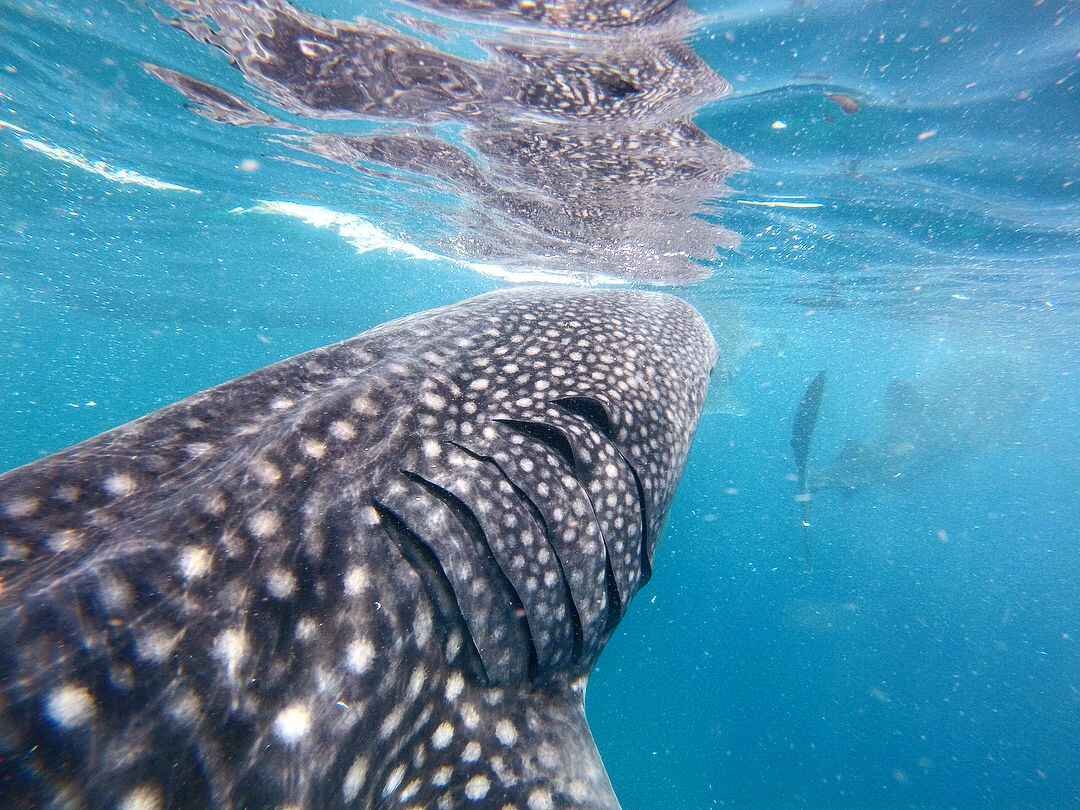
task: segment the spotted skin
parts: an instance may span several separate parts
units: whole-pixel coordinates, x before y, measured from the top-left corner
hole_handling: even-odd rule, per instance
[[[0,478],[0,786],[6,807],[163,808],[612,808],[618,805],[584,719],[583,694],[590,670],[630,600],[651,573],[655,545],[691,441],[717,350],[704,323],[688,305],[666,295],[547,288],[496,293],[385,325],[351,340],[309,352],[191,398]]]

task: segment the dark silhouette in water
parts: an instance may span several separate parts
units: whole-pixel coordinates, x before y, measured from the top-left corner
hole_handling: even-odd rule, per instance
[[[807,459],[818,417],[826,379],[826,372],[821,370],[810,384],[804,393],[797,408],[793,425],[791,443],[795,458],[800,492],[805,492],[807,487]]]
[[[868,438],[848,439],[829,465],[817,471],[808,471],[806,459],[821,394],[818,378],[811,384],[798,409],[792,440],[799,476],[800,500],[808,504],[811,497],[829,489],[848,493],[905,482],[973,454],[1016,444],[1016,431],[1024,414],[1042,391],[1032,384],[1018,358],[991,356],[977,361],[967,357],[964,364],[946,363],[935,370],[918,373],[911,380],[895,379],[889,382],[881,399],[882,413],[879,430]]]
[[[808,492],[836,489],[850,492],[903,479],[914,469],[925,469],[935,465],[946,455],[964,449],[969,443],[962,432],[954,429],[959,427],[958,413],[954,412],[954,403],[943,402],[932,408],[930,401],[909,381],[895,380],[889,383],[885,397],[885,425],[881,434],[870,440],[847,440],[830,466],[806,484]]]
[[[818,419],[826,378],[826,373],[823,369],[814,379],[803,394],[795,414],[792,431],[791,444],[796,463],[798,490],[797,500],[802,504],[802,517],[801,524],[804,534],[804,547],[808,570],[812,570],[812,559],[810,542],[805,533],[810,528],[809,515],[809,506],[811,498],[807,483],[807,462],[814,432]]]

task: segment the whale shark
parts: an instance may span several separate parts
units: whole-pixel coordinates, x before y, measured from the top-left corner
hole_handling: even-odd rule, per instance
[[[5,808],[231,808],[615,808],[619,806],[585,719],[583,700],[589,673],[636,592],[650,579],[658,539],[693,437],[718,350],[706,325],[691,306],[662,293],[519,287],[408,317],[229,382],[0,477],[0,790]]]
[[[847,438],[829,463],[809,472],[805,488],[813,494],[835,490],[847,494],[889,486],[903,485],[971,457],[990,452],[1000,452],[1024,440],[1020,427],[1026,414],[1046,393],[1032,378],[1032,361],[1026,354],[1015,350],[1010,353],[968,350],[962,358],[941,357],[936,364],[904,378],[888,380],[881,395],[871,399],[877,410],[874,427],[866,436]]]
[[[890,483],[906,477],[912,471],[933,466],[960,447],[946,411],[934,408],[932,403],[924,397],[913,382],[893,379],[887,387],[884,398],[884,426],[880,434],[870,439],[848,439],[827,467],[813,475],[807,486],[815,492],[833,489],[849,492]]]

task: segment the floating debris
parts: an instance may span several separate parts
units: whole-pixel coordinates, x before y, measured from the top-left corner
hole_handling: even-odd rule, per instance
[[[857,113],[861,110],[861,106],[857,100],[850,96],[842,94],[829,94],[826,98],[839,106],[845,114],[853,114]]]

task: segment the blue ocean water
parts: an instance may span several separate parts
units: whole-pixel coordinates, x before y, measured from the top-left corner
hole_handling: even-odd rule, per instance
[[[697,217],[742,238],[697,263],[712,275],[678,286],[650,280],[698,305],[718,336],[724,370],[714,387],[648,588],[639,594],[588,687],[589,722],[625,808],[1056,808],[1080,805],[1080,589],[1080,184],[1080,9],[1072,2],[821,2],[693,3],[694,25],[679,34],[734,91],[694,110],[696,126],[750,163],[703,203]],[[164,4],[104,0],[96,5],[0,0],[0,454],[3,470],[29,462],[219,382],[394,318],[514,282],[497,257],[446,250],[461,190],[390,171],[366,171],[296,148],[288,128],[225,125],[194,114],[193,105],[142,67],[147,62],[196,77],[268,111],[275,106],[217,51],[164,23],[174,12]],[[789,441],[793,411],[808,381],[823,368],[829,377],[810,467],[822,473],[845,444],[888,432],[888,385],[903,379],[936,408],[933,427],[907,425],[916,454],[896,471],[814,497],[809,530],[801,528]],[[326,17],[392,22],[388,5],[330,0],[299,5]],[[435,40],[449,53],[479,59],[473,39],[496,25],[438,18],[458,35]],[[371,117],[326,121],[275,109],[279,121],[324,133],[371,132]],[[441,122],[440,136],[457,143],[456,123]]]

